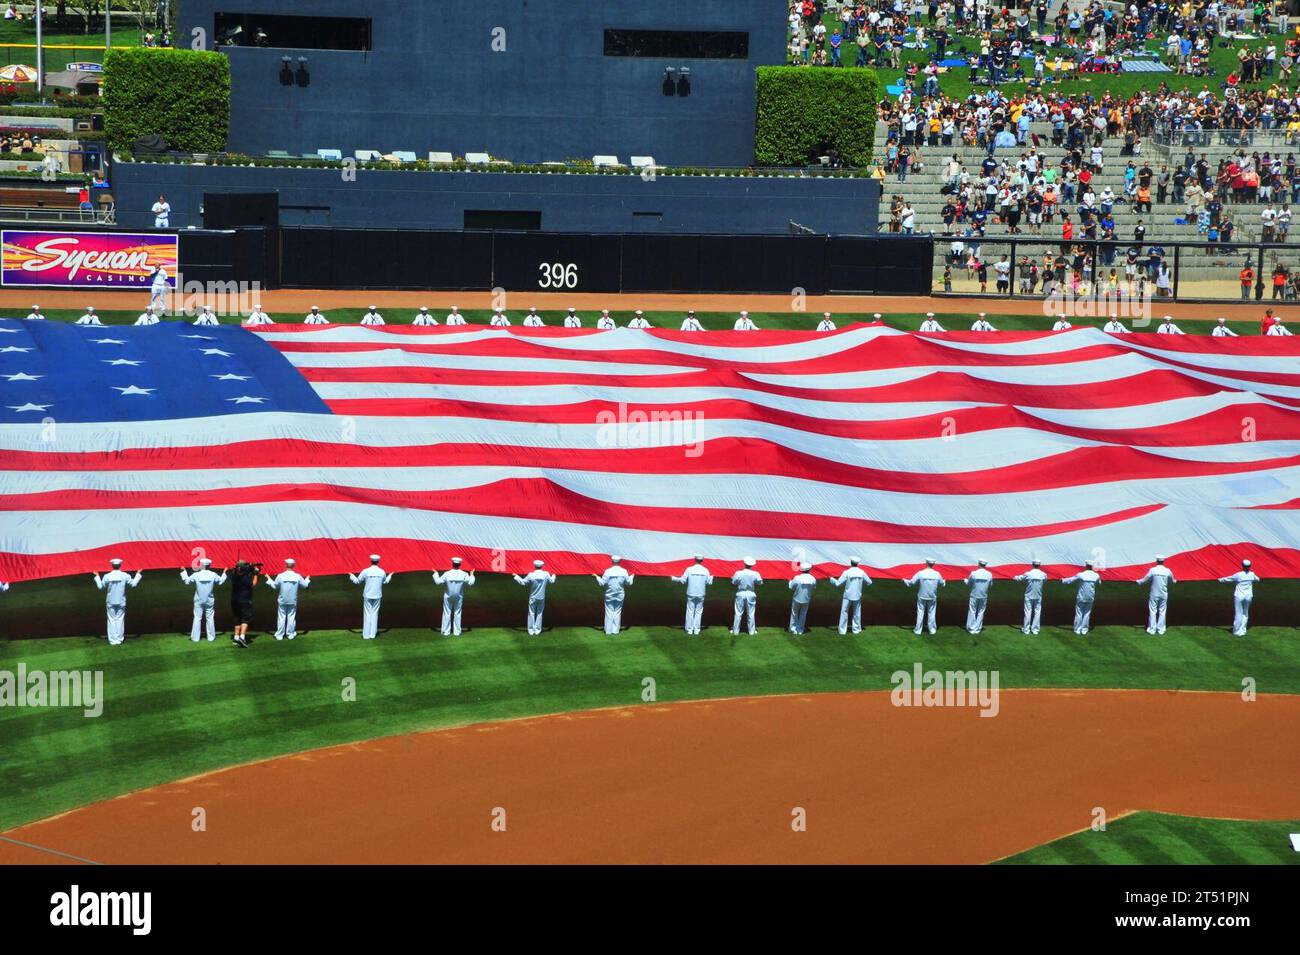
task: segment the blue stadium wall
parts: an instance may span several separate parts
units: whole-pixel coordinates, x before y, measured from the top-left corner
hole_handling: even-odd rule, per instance
[[[179,5],[178,46],[194,35],[212,46],[217,14],[288,14],[324,17],[368,17],[372,20],[370,52],[228,46],[232,69],[231,150],[256,154],[279,149],[299,154],[320,148],[396,150],[488,153],[513,162],[561,161],[601,154],[653,156],[660,164],[748,166],[754,156],[754,67],[785,61],[785,0],[734,0],[724,3],[695,0],[471,0],[294,0],[185,0]],[[746,60],[604,56],[605,29],[745,31],[750,35]],[[666,66],[690,67],[690,96],[664,96],[662,84]],[[308,85],[282,85],[279,76],[285,55],[307,57]],[[493,39],[504,40],[505,51],[493,52]]]
[[[119,162],[112,167],[112,182],[119,224],[132,229],[153,226],[150,208],[159,194],[166,195],[173,211],[170,225],[182,229],[202,226],[204,196],[216,193],[278,193],[281,225],[401,229],[463,229],[466,211],[539,212],[541,229],[548,231],[771,234],[788,233],[791,220],[822,234],[866,234],[877,230],[880,185],[868,178],[690,177],[660,175],[648,183],[637,176],[377,171],[358,170],[355,181],[346,181],[338,169],[306,169]]]

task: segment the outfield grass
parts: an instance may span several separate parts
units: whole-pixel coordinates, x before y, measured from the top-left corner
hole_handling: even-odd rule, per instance
[[[787,329],[812,331],[821,318],[821,311],[767,312],[750,310],[750,316],[762,329]],[[991,302],[986,316],[1000,330],[1049,331],[1055,319],[1044,314],[1001,314],[996,311],[996,302]],[[105,325],[129,325],[134,323],[148,301],[148,292],[142,292],[139,309],[96,311]],[[732,329],[737,316],[735,312],[697,312],[697,317],[707,330]],[[886,313],[881,320],[898,329],[917,330],[925,317],[926,312]],[[656,328],[679,329],[684,316],[684,311],[646,311],[645,316]],[[978,313],[936,311],[941,323],[950,330],[968,330]],[[365,308],[326,308],[322,309],[332,323],[359,324]],[[417,309],[411,306],[381,306],[380,311],[391,324],[409,324]],[[1178,317],[1177,322],[1185,331],[1207,332],[1215,320]],[[84,311],[74,309],[45,309],[46,320],[75,321]],[[470,324],[487,325],[492,314],[492,309],[461,309]],[[834,313],[837,325],[858,321],[873,322],[874,312]],[[304,312],[267,312],[274,321],[301,325]],[[566,312],[560,310],[538,310],[549,326],[561,326]],[[23,307],[0,308],[0,317],[22,318],[30,309]],[[506,312],[515,327],[520,327],[527,306],[512,308]],[[599,310],[583,309],[580,313],[587,328],[594,327]],[[626,326],[633,315],[633,311],[610,311],[619,326]],[[240,324],[244,316],[224,316],[219,319],[224,324]],[[444,308],[430,309],[441,324],[448,310]],[[1100,329],[1106,318],[1094,318],[1090,322]],[[1089,319],[1073,319],[1075,325],[1089,325]],[[39,303],[39,291],[33,291],[32,301]],[[1153,303],[1153,308],[1159,315],[1160,303]],[[1260,316],[1267,303],[1260,302]]]
[[[1104,831],[1085,830],[1002,860],[998,864],[1227,864],[1300,864],[1300,855],[1292,847],[1289,835],[1300,831],[1300,820],[1282,821],[1249,821],[1192,817],[1152,812],[1139,812],[1110,822]]]
[[[862,636],[842,638],[825,628],[798,639],[766,627],[755,637],[732,637],[717,624],[695,639],[673,629],[633,627],[614,639],[593,628],[557,629],[532,638],[521,629],[476,629],[457,639],[415,629],[386,631],[376,641],[364,641],[353,631],[317,631],[290,643],[261,637],[249,651],[233,647],[225,637],[195,645],[178,635],[148,635],[112,649],[98,639],[81,637],[0,642],[0,669],[103,670],[104,715],[89,719],[73,708],[0,708],[0,830],[122,793],[246,761],[391,734],[481,721],[640,703],[644,677],[655,678],[658,701],[788,693],[889,689],[891,674],[920,662],[928,669],[998,669],[1001,687],[1200,689],[1240,693],[1244,677],[1253,678],[1260,693],[1300,693],[1300,644],[1289,631],[1258,628],[1242,641],[1213,628],[1181,627],[1155,639],[1132,627],[1101,627],[1084,639],[1053,626],[1034,639],[1006,626],[991,627],[977,638],[947,627],[936,637],[918,638],[902,627],[871,626]],[[341,689],[348,677],[356,681],[356,702],[344,702]]]

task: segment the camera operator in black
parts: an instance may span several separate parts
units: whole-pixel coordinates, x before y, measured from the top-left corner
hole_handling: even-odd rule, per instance
[[[253,615],[253,597],[262,565],[240,560],[230,575],[232,585],[231,594],[231,606],[234,625],[231,641],[245,649],[249,646],[247,634]]]

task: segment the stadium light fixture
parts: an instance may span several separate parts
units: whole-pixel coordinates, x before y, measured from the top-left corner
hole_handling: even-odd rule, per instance
[[[680,97],[686,97],[690,95],[691,88],[690,85],[690,68],[684,66],[678,69],[677,94]]]
[[[310,74],[307,68],[307,58],[300,56],[297,60],[296,82],[299,87],[307,87],[310,83]]]
[[[676,92],[676,82],[675,78],[676,72],[676,68],[666,66],[663,79],[662,90],[664,96],[673,96]]]
[[[281,84],[287,86],[292,86],[294,82],[294,74],[291,66],[292,58],[284,55],[281,59],[281,67],[279,73],[279,79]]]

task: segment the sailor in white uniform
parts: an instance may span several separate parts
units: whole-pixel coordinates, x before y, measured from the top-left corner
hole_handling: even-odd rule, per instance
[[[158,316],[154,314],[152,305],[147,305],[142,313],[137,318],[134,324],[137,326],[148,326],[156,324],[159,322]]]
[[[686,590],[685,631],[687,635],[699,635],[702,627],[702,612],[708,588],[713,582],[713,576],[704,565],[702,555],[695,555],[693,564],[685,569],[681,575],[672,578],[674,583],[685,584]]]
[[[971,635],[978,635],[982,630],[987,604],[989,592],[993,578],[992,573],[987,570],[987,561],[980,559],[978,568],[971,571],[965,581],[969,588],[968,615],[966,629]]]
[[[627,327],[635,329],[648,329],[652,327],[648,320],[646,319],[642,310],[636,309],[633,319],[629,323]]]
[[[1112,317],[1103,327],[1104,332],[1112,334],[1131,334],[1130,330],[1117,318]]]
[[[1047,575],[1041,568],[1041,560],[1034,559],[1030,570],[1013,578],[1026,584],[1024,596],[1024,616],[1022,633],[1037,635],[1040,631],[1043,588]]]
[[[102,575],[95,573],[93,578],[97,588],[106,593],[107,627],[107,637],[109,645],[121,645],[124,640],[126,598],[127,588],[133,588],[139,585],[143,574],[139,572],[132,576],[121,570],[122,560],[114,558],[110,562],[112,570]]]
[[[616,322],[610,315],[608,309],[603,309],[595,327],[599,330],[611,330],[616,328]]]
[[[465,317],[459,312],[458,306],[452,305],[450,313],[445,317],[444,324],[447,326],[463,326],[467,324]]]
[[[1275,319],[1268,329],[1266,334],[1273,337],[1282,336],[1292,336],[1291,332],[1283,323],[1280,317]]]
[[[1078,635],[1086,635],[1090,627],[1090,617],[1095,599],[1096,589],[1100,581],[1100,575],[1095,571],[1093,561],[1086,561],[1082,571],[1063,579],[1064,584],[1077,583],[1074,623],[1074,633]]]
[[[748,311],[742,310],[739,315],[733,326],[734,330],[743,331],[747,331],[758,330],[758,326],[750,319]]]
[[[1249,611],[1253,598],[1253,584],[1261,579],[1251,569],[1251,561],[1245,558],[1241,565],[1242,569],[1234,574],[1219,579],[1220,583],[1234,583],[1233,602],[1234,608],[1233,635],[1240,636],[1247,636]]]
[[[1059,314],[1052,328],[1053,332],[1059,332],[1069,330],[1073,328],[1072,324],[1069,322],[1064,314]]]
[[[1163,635],[1166,631],[1167,604],[1170,586],[1177,582],[1173,574],[1164,564],[1165,556],[1157,555],[1155,565],[1148,570],[1144,576],[1136,581],[1137,585],[1149,584],[1149,620],[1146,633],[1156,635]]]
[[[81,326],[102,326],[102,322],[93,307],[87,307],[86,312],[76,320],[75,324]]]
[[[800,564],[800,572],[789,581],[789,588],[792,592],[791,613],[789,631],[795,635],[802,635],[806,632],[808,611],[817,580],[811,572],[812,564],[805,562]]]
[[[270,316],[262,310],[260,303],[255,303],[252,311],[244,323],[246,326],[253,327],[275,324]]]
[[[441,632],[445,636],[460,636],[462,631],[462,616],[465,588],[474,586],[476,582],[473,572],[462,570],[463,559],[459,557],[452,557],[452,569],[441,573],[434,571],[433,576],[434,584],[444,586]]]
[[[939,588],[946,586],[946,581],[938,571],[934,569],[935,559],[927,559],[925,568],[917,571],[905,584],[909,587],[918,587],[916,623],[913,632],[920,636],[924,622],[931,636],[937,632],[937,597]]]
[[[513,575],[516,582],[528,588],[527,632],[531,635],[540,635],[543,628],[543,619],[547,586],[556,582],[556,575],[544,570],[544,561],[537,558],[534,562],[534,570],[525,576]]]
[[[704,328],[696,316],[694,309],[688,311],[681,325],[681,331],[697,332],[704,331]]]
[[[621,556],[611,555],[611,566],[602,574],[594,576],[596,581],[604,590],[605,617],[604,622],[605,634],[616,635],[621,631],[621,618],[624,602],[625,590],[634,583],[635,576],[630,574],[621,565]]]
[[[199,642],[204,624],[206,627],[206,637],[208,642],[213,642],[216,636],[215,619],[215,587],[225,583],[227,579],[226,572],[219,574],[211,570],[211,559],[203,558],[200,562],[200,569],[191,574],[183,568],[180,572],[180,578],[183,583],[194,588],[192,629],[190,638],[192,642]]]
[[[985,313],[980,313],[976,321],[972,324],[971,331],[978,332],[995,332],[996,328],[987,319]]]
[[[945,332],[944,327],[937,321],[933,312],[929,312],[920,327],[918,331],[926,333]]]
[[[542,317],[537,312],[535,307],[530,307],[522,323],[523,326],[532,328],[541,327],[545,327],[545,323]]]
[[[747,624],[748,633],[753,636],[756,632],[756,588],[762,585],[764,578],[754,569],[755,561],[753,557],[744,557],[744,567],[733,574],[731,581],[736,588],[733,626],[730,632],[734,635],[739,634],[743,617]]]
[[[1157,327],[1157,334],[1174,335],[1181,335],[1185,334],[1173,321],[1172,316],[1164,315],[1161,325]]]
[[[310,587],[311,578],[300,575],[296,570],[296,561],[291,558],[285,560],[285,570],[278,575],[265,577],[266,584],[277,592],[277,625],[274,638],[280,640],[284,639],[293,640],[296,636],[296,616],[299,591]]]
[[[839,635],[847,634],[850,624],[854,635],[861,633],[861,603],[864,587],[872,585],[873,581],[859,566],[859,557],[850,557],[849,566],[840,576],[832,580],[833,585],[843,589],[838,627]]]
[[[379,568],[380,556],[373,553],[370,557],[371,564],[356,575],[348,575],[351,583],[363,585],[363,639],[375,639],[378,632],[378,621],[383,589],[392,579],[392,575]]]
[[[1219,317],[1216,324],[1213,328],[1211,333],[1213,337],[1239,337],[1238,334],[1231,330],[1227,325],[1225,317]]]
[[[830,312],[824,312],[821,320],[817,326],[815,331],[822,332],[834,331],[836,327]]]
[[[41,311],[39,305],[34,304],[30,313],[25,317],[29,321],[34,321],[45,320],[45,317]]]
[[[215,326],[220,324],[218,318],[213,312],[211,306],[204,305],[192,324],[196,326]]]
[[[412,320],[412,324],[416,326],[436,326],[438,323],[435,317],[431,314],[426,306],[421,306],[418,312]]]
[[[376,305],[370,305],[366,313],[361,317],[360,324],[364,326],[383,326],[385,323],[381,313],[378,313]]]
[[[321,325],[330,324],[325,315],[320,312],[318,306],[312,305],[310,310],[304,318],[303,323],[307,325]]]
[[[491,327],[507,327],[512,324],[502,308],[499,307],[494,309],[489,323]]]
[[[582,328],[582,320],[575,308],[569,307],[563,321],[563,327],[568,328]]]

